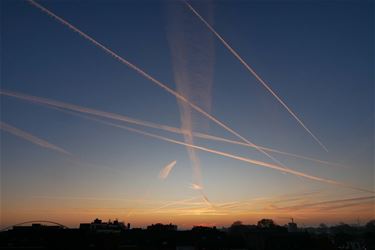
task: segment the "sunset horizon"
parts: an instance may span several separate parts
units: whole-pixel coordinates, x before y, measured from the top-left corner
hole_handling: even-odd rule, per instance
[[[374,1],[336,1],[184,1],[82,1],[6,0],[1,2],[1,122],[1,197],[0,230],[25,222],[53,222],[72,228],[100,219],[130,223],[133,228],[145,228],[156,223],[177,225],[179,230],[187,230],[197,226],[227,228],[239,221],[246,225],[255,225],[263,219],[270,219],[280,226],[295,223],[302,228],[347,224],[363,226],[375,219],[374,128],[374,43]]]

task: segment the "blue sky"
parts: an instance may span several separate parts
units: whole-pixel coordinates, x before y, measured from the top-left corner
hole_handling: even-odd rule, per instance
[[[271,86],[299,116],[329,149],[326,153],[233,56],[218,40],[214,37],[214,66],[211,113],[247,138],[260,145],[339,163],[345,167],[329,167],[274,154],[277,159],[296,170],[349,183],[373,190],[374,178],[374,5],[371,1],[358,2],[354,1],[287,1],[213,1],[213,2],[190,2],[203,16],[208,7],[212,9],[214,27]],[[35,212],[54,210],[51,206],[37,200],[37,196],[88,196],[133,198],[148,194],[158,200],[173,200],[198,195],[188,187],[192,177],[191,165],[185,148],[103,125],[9,97],[1,96],[1,120],[64,148],[80,159],[95,166],[74,164],[65,156],[40,147],[2,131],[1,139],[2,202],[8,204],[2,217],[6,217],[6,211],[24,206],[28,199],[35,201]],[[1,8],[1,89],[14,91],[44,97],[176,127],[180,126],[179,110],[175,97],[165,92],[61,24],[24,1],[3,1]],[[176,9],[181,2],[164,1],[40,1],[44,6],[65,19],[172,88],[176,88],[168,39],[168,5]],[[291,193],[296,191],[323,190],[329,199],[343,198],[353,194],[352,190],[304,180],[267,169],[205,153],[199,152],[205,191],[210,200],[220,202]],[[196,144],[264,161],[270,160],[255,151],[243,147],[197,139]],[[237,139],[210,121],[208,126],[200,126],[201,132]],[[162,167],[173,160],[178,161],[167,181],[160,182],[156,177]],[[193,28],[206,30],[201,22],[186,9],[186,16]],[[181,137],[154,130],[147,130],[181,140]],[[19,211],[19,218],[27,217],[24,212]]]

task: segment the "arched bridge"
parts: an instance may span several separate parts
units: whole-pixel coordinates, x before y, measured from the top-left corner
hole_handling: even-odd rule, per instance
[[[19,223],[9,226],[6,227],[0,230],[1,231],[5,231],[10,229],[16,226],[19,226],[32,223],[47,223],[59,226],[63,228],[70,228],[66,226],[57,222],[46,220],[33,220],[31,221],[27,221]]]

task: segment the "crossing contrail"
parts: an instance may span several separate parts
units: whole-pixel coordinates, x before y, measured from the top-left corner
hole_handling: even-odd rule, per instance
[[[61,23],[77,33],[84,38],[113,57],[117,60],[135,71],[161,88],[174,96],[179,100],[185,103],[195,110],[226,130],[237,137],[255,148],[260,152],[265,155],[273,161],[283,166],[279,161],[262,149],[244,137],[221,121],[198,106],[193,103],[185,97],[166,85],[162,82],[156,79],[137,66],[120,56],[113,51],[82,31],[64,19],[58,16],[49,10],[38,3],[32,0],[27,0],[30,4],[39,9],[43,12],[54,18]]]
[[[0,129],[5,131],[13,135],[28,141],[36,145],[56,151],[63,154],[71,156],[71,153],[68,152],[60,147],[53,144],[43,139],[37,137],[27,132],[13,126],[4,122],[0,121]]]
[[[374,191],[361,188],[346,184],[333,180],[315,176],[307,174],[294,170],[270,163],[265,162],[243,157],[224,152],[190,144],[147,132],[133,128],[109,122],[91,117],[84,117],[98,122],[130,131],[172,143],[189,147],[203,151],[233,159],[260,166],[276,170],[282,172],[312,180],[313,180],[333,185],[349,188],[366,192],[374,193]],[[115,119],[111,117],[124,118],[120,115],[112,114],[111,113],[107,114],[106,112],[89,109],[70,104],[66,104],[56,101],[49,100],[44,98],[38,98],[31,96],[1,90],[0,94],[10,96],[16,97],[22,99],[44,104],[50,105],[55,107],[64,108],[76,111],[81,112],[92,114],[98,114],[103,117]],[[193,185],[194,189],[198,187]]]
[[[356,190],[369,193],[375,193],[375,191],[362,188],[340,182],[330,179],[316,176],[308,174],[295,170],[278,165],[257,160],[236,155],[221,151],[216,150],[201,146],[194,145],[183,142],[159,135],[158,135],[134,128],[109,122],[91,117],[82,117],[93,120],[111,126],[123,129],[157,139],[176,144],[189,147],[213,154],[222,156],[244,162],[256,165],[262,167],[269,168],[283,173],[287,173],[295,176],[304,178],[328,184],[333,185],[339,186]],[[191,188],[202,191],[202,187],[199,186],[193,183]]]
[[[193,25],[191,21],[193,17],[185,11],[183,5],[167,4],[167,38],[170,50],[174,80],[178,92],[192,101],[207,112],[211,112],[212,101],[212,91],[215,53],[213,36],[209,33],[207,33],[204,27]],[[194,144],[195,139],[192,131],[205,125],[208,127],[208,119],[201,120],[188,104],[177,99],[180,113],[181,129],[187,132],[183,134],[185,143]],[[201,162],[198,155],[194,149],[186,147],[187,151],[193,170],[193,182],[203,187],[201,171]]]
[[[60,108],[63,110],[67,109],[68,110],[79,112],[120,121],[138,125],[141,126],[163,130],[169,132],[179,134],[183,134],[187,132],[184,130],[166,125],[158,124],[146,121],[136,119],[122,115],[104,111],[89,108],[67,103],[50,99],[28,95],[16,92],[4,90],[0,90],[0,95],[8,96],[27,101],[38,104],[56,108],[61,111]],[[254,148],[254,146],[243,142],[237,141],[202,133],[198,132],[192,132],[194,137],[210,140],[225,142]],[[263,150],[276,153],[295,157],[316,162],[329,165],[338,165],[338,164],[309,157],[291,153],[286,152],[262,146],[257,146]]]
[[[159,174],[159,178],[162,179],[166,179],[173,168],[177,162],[176,160],[175,160],[171,162],[164,167],[163,168],[160,172]]]
[[[311,175],[298,171],[294,170],[270,163],[243,157],[224,152],[207,148],[205,147],[189,144],[179,141],[162,136],[143,131],[137,129],[124,126],[118,126],[133,132],[134,132],[165,141],[177,144],[194,148],[203,151],[233,159],[241,161],[268,168],[300,177],[325,183],[344,187],[371,193],[375,193],[375,191],[365,189],[346,184],[333,180],[316,176]]]
[[[293,157],[302,159],[319,163],[327,165],[335,166],[339,166],[342,167],[342,165],[338,164],[338,163],[326,161],[306,156],[288,152],[282,151],[275,149],[258,145],[258,147],[266,151],[284,155],[292,156]],[[216,141],[226,142],[232,144],[244,146],[254,148],[253,146],[243,142],[229,139],[212,135],[207,134],[198,132],[193,132],[193,136],[195,137]]]
[[[209,200],[207,196],[204,194],[202,185],[199,185],[195,183],[191,183],[190,188],[194,190],[197,190],[201,195],[203,199],[206,204],[212,207],[215,207]],[[191,144],[186,143],[189,145]],[[187,147],[189,147],[188,145]]]
[[[324,150],[328,152],[328,150],[324,144],[318,139],[304,123],[291,109],[272,89],[269,84],[268,84],[257,74],[253,68],[249,66],[249,65],[224,39],[198,12],[185,0],[182,0],[186,5],[207,27],[220,41],[240,62],[262,85],[266,88],[268,92],[272,94],[277,101],[286,109],[289,113],[311,136]]]

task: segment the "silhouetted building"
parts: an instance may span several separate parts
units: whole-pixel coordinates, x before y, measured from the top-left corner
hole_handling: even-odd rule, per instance
[[[81,223],[80,226],[80,230],[93,232],[98,233],[119,233],[123,231],[128,230],[128,228],[123,222],[119,222],[117,219],[112,222],[111,221],[105,222],[97,218],[93,222],[89,223]]]
[[[215,231],[217,230],[215,226],[213,227],[198,226],[194,226],[192,229],[193,232],[206,232]]]
[[[287,228],[288,228],[288,232],[298,232],[298,228],[296,223],[288,223]]]
[[[177,231],[177,225],[174,225],[170,223],[171,224],[166,224],[156,223],[158,224],[153,224],[147,227],[147,230],[154,231]]]
[[[298,230],[298,229],[297,225],[294,221],[292,217],[290,224],[289,222],[287,228],[288,228],[288,232],[294,233],[292,232],[297,232]]]

